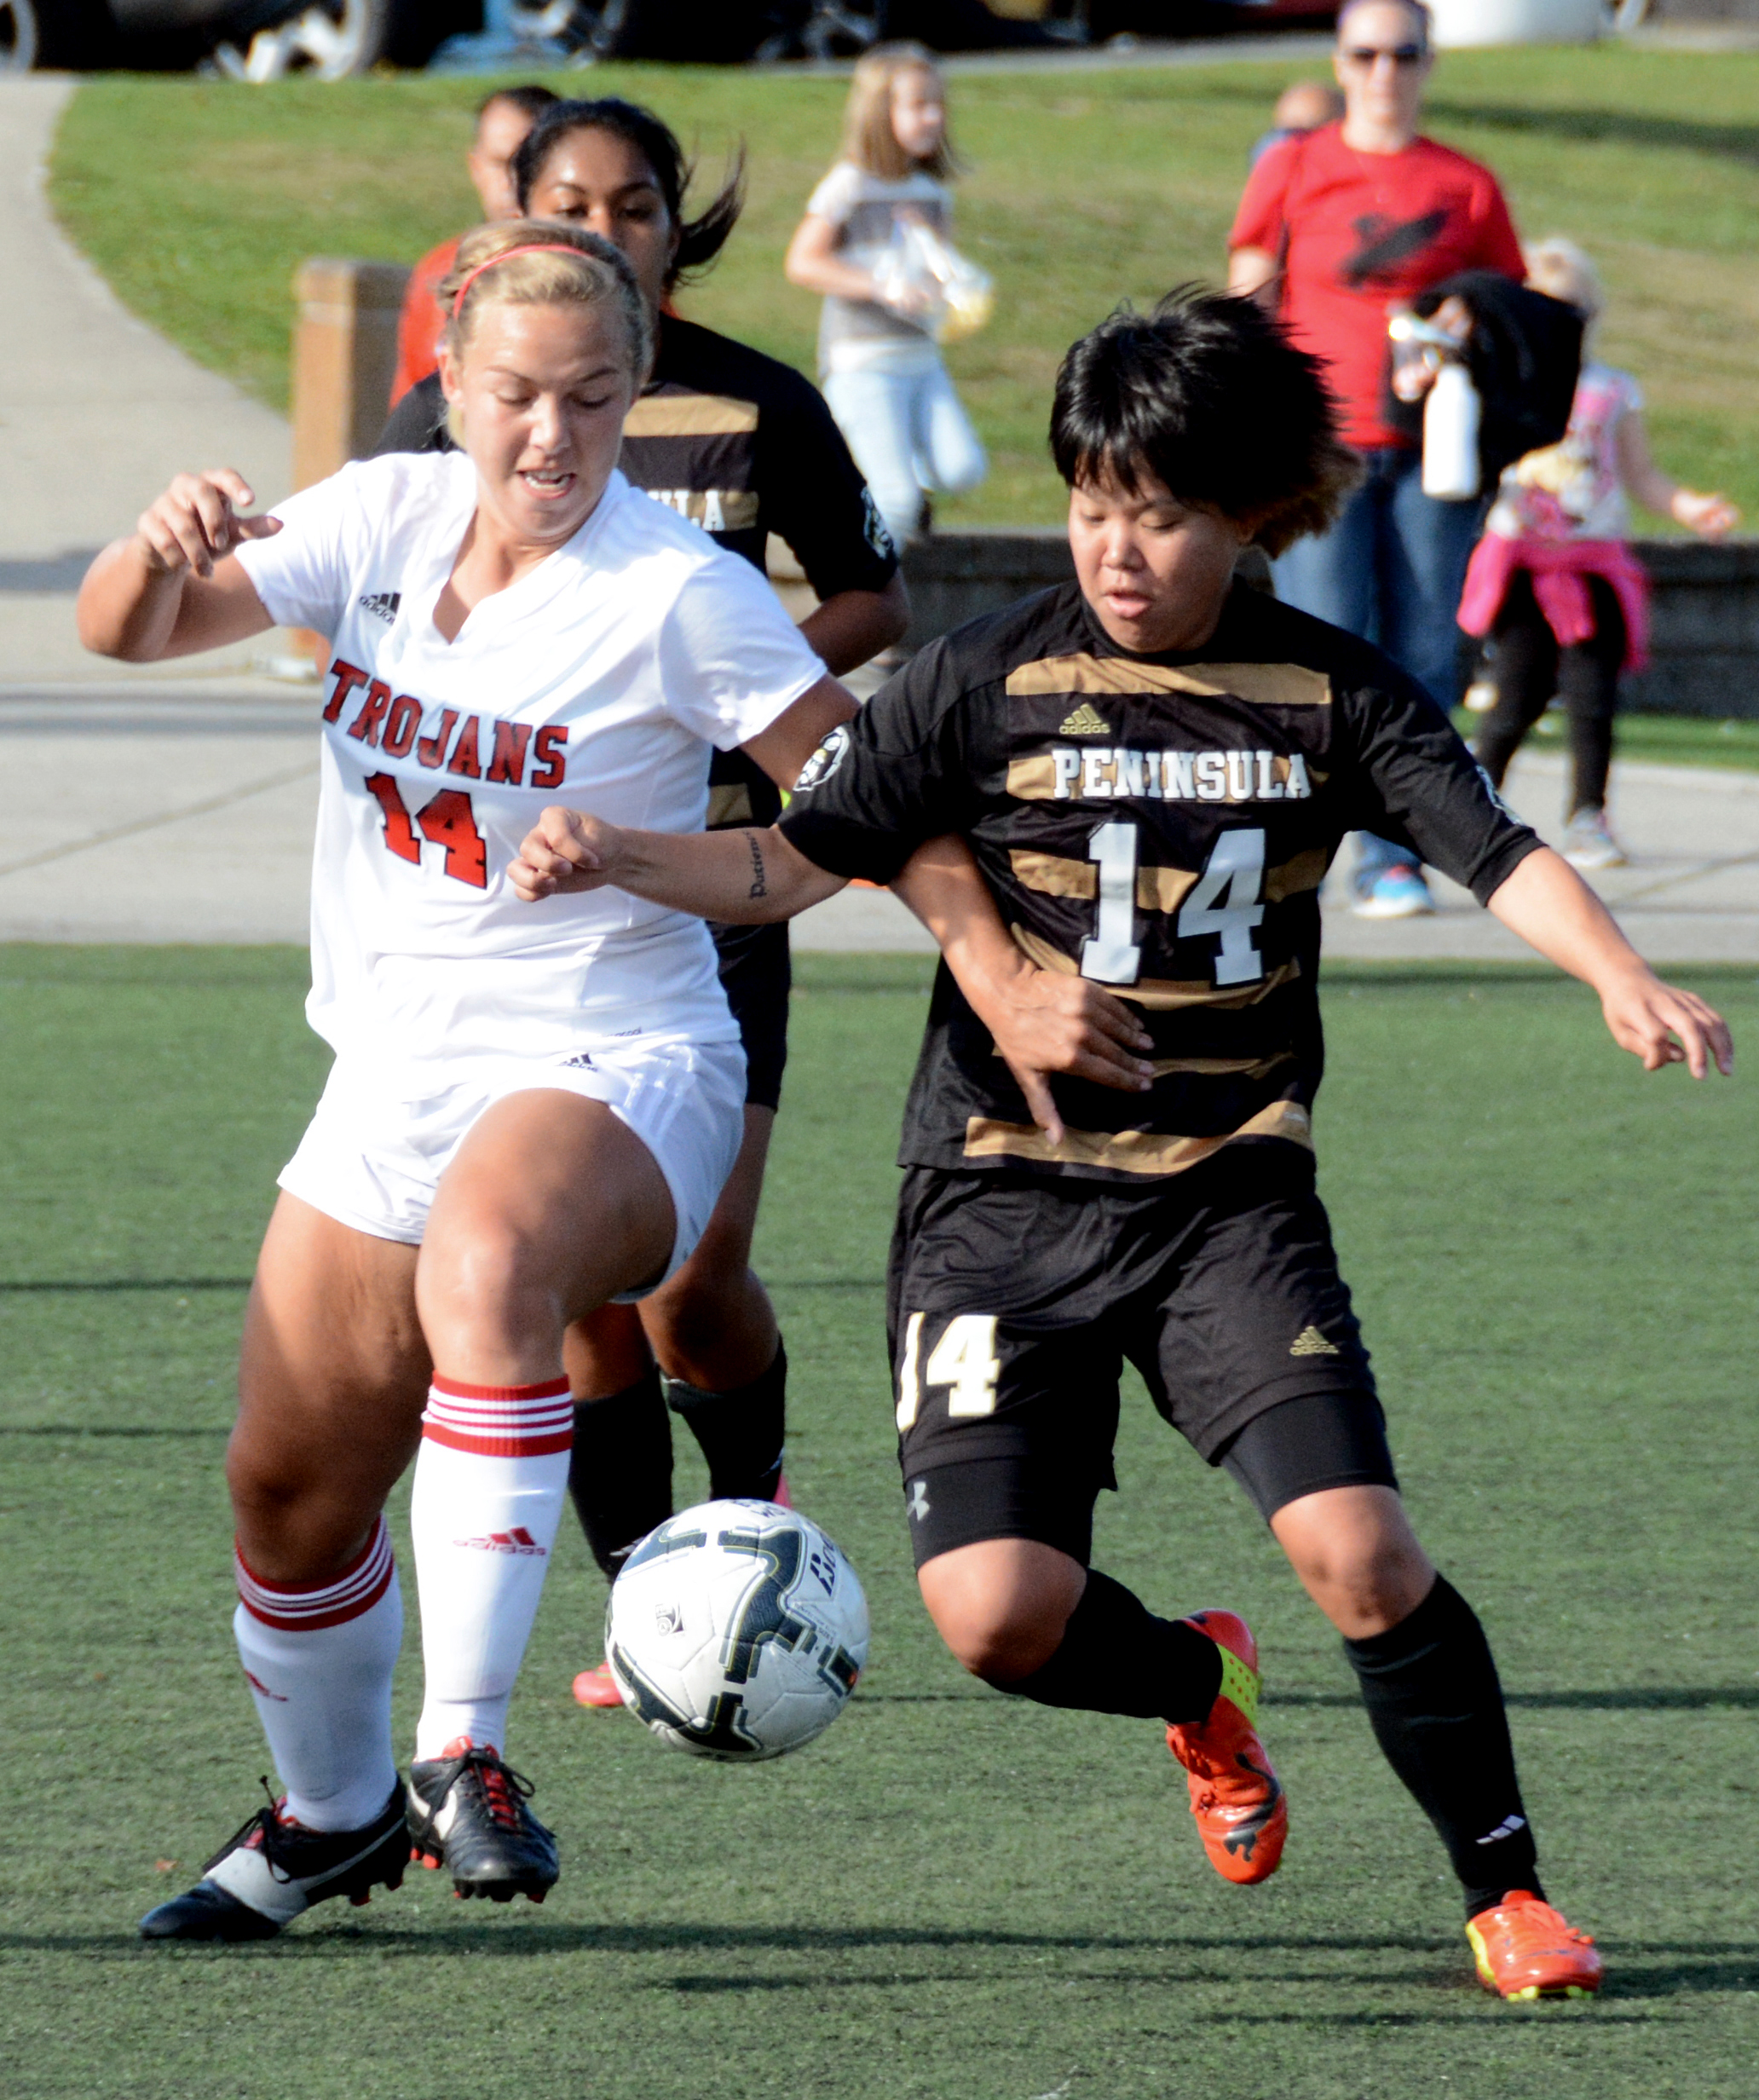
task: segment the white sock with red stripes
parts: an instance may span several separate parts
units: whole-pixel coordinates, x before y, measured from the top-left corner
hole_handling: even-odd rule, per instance
[[[342,1831],[365,1828],[381,1814],[397,1778],[390,1721],[392,1673],[402,1636],[402,1604],[388,1527],[381,1516],[364,1551],[340,1575],[318,1584],[285,1584],[257,1578],[235,1552],[235,1566],[240,1601],[233,1622],[237,1647],[286,1797],[286,1813],[310,1830]]]
[[[507,1705],[530,1633],[567,1493],[574,1408],[566,1377],[516,1388],[470,1386],[435,1376],[430,1393],[412,1494],[411,1522],[422,1618],[426,1699],[417,1729],[416,1758],[430,1761],[459,1737],[505,1751]]]

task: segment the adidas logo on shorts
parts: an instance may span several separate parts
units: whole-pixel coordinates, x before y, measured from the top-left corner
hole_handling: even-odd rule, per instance
[[[389,625],[395,622],[401,603],[401,592],[387,591],[363,595],[360,600],[360,606],[366,611],[378,617]]]
[[[1302,1330],[1290,1347],[1290,1357],[1340,1356],[1342,1353],[1314,1326],[1310,1324]]]

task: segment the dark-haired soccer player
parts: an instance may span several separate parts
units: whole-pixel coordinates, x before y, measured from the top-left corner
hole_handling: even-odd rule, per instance
[[[1439,1832],[1462,1883],[1479,1976],[1506,1997],[1592,1993],[1601,1974],[1593,1946],[1543,1900],[1493,1660],[1476,1616],[1418,1544],[1401,1504],[1370,1365],[1315,1189],[1310,1114],[1321,1076],[1318,887],[1344,833],[1359,828],[1410,841],[1546,956],[1595,986],[1615,1040],[1657,1066],[1730,1064],[1727,1030],[1699,1000],[1659,984],[1572,869],[1505,811],[1425,691],[1371,646],[1230,582],[1239,551],[1325,528],[1347,478],[1318,366],[1249,301],[1187,291],[1146,317],[1120,311],[1070,349],[1058,377],[1052,430],[1079,580],[962,628],[920,655],[814,756],[779,827],[734,838],[630,834],[559,808],[546,812],[511,873],[533,900],[596,882],[721,918],[782,916],[859,875],[884,883],[926,844],[944,861],[943,896],[928,914],[946,955],[906,1116],[890,1312],[904,1483],[924,1600],[955,1654],[992,1684],[1048,1705],[1165,1717],[1213,1862],[1232,1880],[1260,1880],[1275,1866],[1287,1809],[1250,1726],[1258,1681],[1250,1633],[1228,1613],[1168,1622],[1087,1563],[1096,1491],[1110,1483],[1121,1359],[1135,1363],[1165,1417],[1248,1492],[1344,1641],[1383,1751]]]

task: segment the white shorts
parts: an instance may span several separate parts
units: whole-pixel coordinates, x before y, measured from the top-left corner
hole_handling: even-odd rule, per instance
[[[677,1230],[666,1278],[689,1259],[707,1224],[742,1142],[746,1074],[743,1052],[736,1041],[706,1045],[674,1040],[602,1045],[565,1057],[464,1059],[399,1085],[378,1063],[338,1057],[309,1128],[279,1179],[281,1188],[341,1223],[374,1238],[420,1244],[437,1184],[475,1122],[492,1104],[522,1090],[557,1089],[604,1103],[648,1149],[661,1171],[674,1203]],[[620,1297],[636,1300],[658,1286],[661,1278]]]

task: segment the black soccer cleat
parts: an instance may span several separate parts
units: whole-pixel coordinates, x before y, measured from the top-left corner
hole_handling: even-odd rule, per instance
[[[356,1907],[366,1903],[375,1884],[394,1890],[401,1885],[410,1855],[406,1789],[399,1780],[380,1814],[365,1829],[332,1832],[311,1831],[284,1816],[282,1802],[274,1799],[254,1814],[209,1861],[193,1888],[147,1912],[139,1927],[142,1937],[233,1942],[269,1938],[315,1903],[345,1894]]]
[[[480,1748],[462,1737],[447,1745],[440,1758],[412,1764],[407,1826],[418,1862],[449,1870],[458,1897],[484,1896],[503,1904],[521,1893],[539,1904],[559,1878],[559,1855],[555,1838],[525,1806],[533,1791],[531,1783],[506,1766],[493,1746]]]

